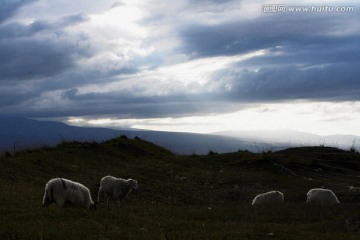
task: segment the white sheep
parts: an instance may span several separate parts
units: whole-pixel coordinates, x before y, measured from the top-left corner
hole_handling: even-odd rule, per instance
[[[43,197],[43,206],[47,206],[52,203],[54,203],[60,207],[69,206],[73,206],[87,208],[96,208],[91,196],[89,189],[80,183],[65,179],[61,178],[55,178],[50,180],[46,183],[44,196]]]
[[[112,176],[106,176],[101,179],[100,184],[100,188],[98,194],[98,202],[100,203],[103,197],[106,202],[108,206],[108,201],[109,197],[113,197],[114,199],[118,201],[119,207],[120,205],[120,201],[124,199],[130,194],[132,190],[136,190],[138,187],[137,181],[130,178],[126,180],[121,178],[117,178]]]
[[[307,194],[307,199],[306,203],[311,203],[330,204],[339,204],[339,201],[335,194],[334,194],[332,190],[328,189],[318,188],[314,188],[316,189],[311,189]]]
[[[360,192],[360,187],[348,186],[349,190],[349,192],[354,193]]]
[[[252,205],[267,204],[272,204],[283,203],[284,199],[284,194],[278,191],[271,191],[269,192],[263,193],[256,196],[253,200]]]

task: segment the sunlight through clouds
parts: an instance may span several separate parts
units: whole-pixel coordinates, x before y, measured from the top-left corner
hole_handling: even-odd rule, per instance
[[[354,103],[350,102],[344,103],[311,103],[301,102],[297,103],[262,104],[239,111],[233,113],[194,117],[188,117],[176,119],[159,119],[159,124],[152,124],[152,121],[144,125],[135,124],[133,128],[138,128],[165,131],[167,130],[172,131],[189,132],[208,133],[224,131],[249,130],[267,130],[290,129],[306,132],[310,132],[321,135],[342,134],[350,133],[359,135],[360,131],[358,127],[358,119],[360,119],[360,103]],[[333,125],[336,120],[336,127]]]
[[[164,66],[157,69],[144,71],[133,77],[130,76],[126,79],[122,78],[117,82],[115,78],[113,83],[106,84],[85,86],[79,90],[83,93],[92,92],[104,92],[117,90],[119,93],[131,91],[134,87],[142,91],[137,91],[138,96],[164,95],[175,94],[181,94],[185,92],[189,94],[194,93],[204,93],[218,91],[218,86],[210,82],[212,76],[216,71],[230,67],[233,64],[237,64],[254,57],[266,55],[269,52],[265,50],[259,50],[247,54],[232,56],[216,57],[212,57],[190,60],[180,63]],[[226,88],[232,88],[229,84]]]
[[[240,111],[224,114],[212,114],[204,116],[197,116],[173,118],[128,119],[104,118],[94,119],[80,118],[69,118],[67,122],[74,125],[99,126],[105,126],[120,129],[125,128],[144,129],[160,131],[186,132],[205,133],[212,133],[224,131],[257,130],[268,130],[291,129],[304,132],[311,132],[315,134],[327,135],[351,132],[353,134],[360,135],[360,131],[358,128],[358,120],[360,117],[360,103],[347,102],[334,104],[330,102],[317,103],[305,102],[297,102],[295,103],[261,104],[255,105],[250,105]],[[334,121],[336,121],[336,127],[334,127]]]

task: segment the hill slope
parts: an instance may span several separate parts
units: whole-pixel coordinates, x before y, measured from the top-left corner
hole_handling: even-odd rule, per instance
[[[360,209],[356,203],[360,200],[359,195],[347,193],[346,185],[355,185],[358,181],[360,166],[360,154],[332,148],[318,147],[288,149],[283,151],[257,154],[246,151],[224,154],[213,154],[206,156],[179,156],[149,142],[139,139],[130,139],[124,136],[101,143],[91,142],[65,142],[54,148],[47,147],[19,152],[13,155],[6,154],[0,157],[1,170],[0,181],[0,239],[100,239],[104,237],[111,239],[263,239],[273,235],[280,239],[359,239]],[[80,182],[89,187],[95,200],[100,178],[106,175],[112,175],[125,178],[131,177],[139,181],[139,189],[130,195],[120,208],[112,202],[109,207],[100,207],[95,211],[80,209],[60,209],[54,206],[40,208],[45,183],[52,177],[62,177]],[[333,189],[341,201],[341,205],[331,207],[311,206],[305,205],[306,193],[310,188],[323,186]],[[275,189],[282,191],[285,195],[286,204],[279,206],[253,208],[249,203],[256,194]]]
[[[119,131],[102,128],[83,128],[70,126],[60,122],[48,121],[39,121],[30,119],[14,117],[0,117],[0,151],[9,151],[15,149],[16,150],[20,150],[28,148],[35,148],[41,146],[55,146],[62,141],[70,141],[74,140],[79,141],[102,141],[113,138],[119,135]]]
[[[84,127],[78,127],[70,126],[60,122],[48,121],[40,121],[24,118],[0,117],[0,151],[9,151],[20,150],[30,148],[35,148],[41,146],[54,146],[63,141],[95,141],[100,142],[125,134],[130,137],[138,136],[142,138],[155,143],[179,154],[189,155],[193,153],[200,154],[205,154],[211,151],[222,153],[235,151],[239,149],[246,149],[252,151],[257,151],[270,148],[268,142],[264,143],[254,140],[249,141],[245,139],[214,135],[187,133],[135,130],[126,129],[124,130],[117,130],[104,128]],[[274,145],[272,148],[276,148]]]

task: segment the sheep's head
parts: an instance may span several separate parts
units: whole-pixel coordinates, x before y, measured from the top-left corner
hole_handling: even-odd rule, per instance
[[[94,201],[96,202],[93,202],[89,208],[91,210],[96,210],[97,208],[98,202]]]
[[[138,189],[138,185],[136,180],[132,179],[128,179],[128,180],[130,184],[131,188],[135,190]]]

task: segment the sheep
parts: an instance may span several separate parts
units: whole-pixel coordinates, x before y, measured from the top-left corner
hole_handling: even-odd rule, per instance
[[[314,188],[316,189],[311,189],[307,194],[307,199],[306,203],[311,203],[330,204],[338,204],[340,203],[338,199],[331,189]]]
[[[60,207],[71,206],[81,207],[89,209],[94,209],[96,208],[95,204],[92,199],[89,189],[80,183],[71,181],[67,179],[61,178],[55,178],[50,180],[46,183],[42,206],[44,207],[49,205],[53,203]]]
[[[348,186],[350,194],[351,193],[356,193],[360,192],[360,187]]]
[[[113,197],[117,201],[119,206],[120,206],[120,201],[124,199],[130,194],[132,190],[136,190],[138,187],[137,181],[130,178],[126,180],[121,178],[117,178],[112,176],[106,176],[101,179],[100,184],[100,188],[98,194],[98,202],[100,203],[103,197],[107,204],[108,206],[108,201],[109,197]]]
[[[269,192],[263,193],[258,195],[253,199],[252,204],[252,205],[267,204],[272,204],[283,203],[284,199],[284,194],[278,191],[271,191]]]

